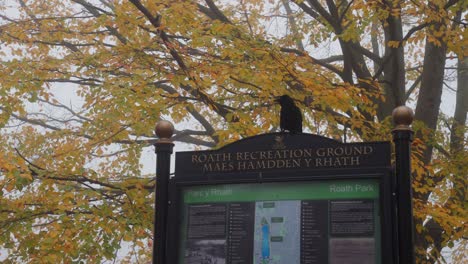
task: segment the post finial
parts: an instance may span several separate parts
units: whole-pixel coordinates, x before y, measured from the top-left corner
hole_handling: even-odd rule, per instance
[[[174,127],[172,123],[168,121],[164,120],[162,120],[156,123],[155,132],[158,137],[160,141],[170,141],[170,139],[172,136],[174,132]]]
[[[414,117],[414,113],[412,109],[406,106],[398,106],[393,110],[392,114],[393,120],[395,124],[396,125],[395,130],[411,130],[410,127],[413,121]]]

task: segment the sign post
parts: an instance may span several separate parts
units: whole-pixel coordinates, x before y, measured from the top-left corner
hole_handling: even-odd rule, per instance
[[[392,115],[396,128],[392,131],[395,148],[396,181],[398,217],[397,216],[398,236],[398,241],[399,263],[410,264],[415,264],[414,249],[414,228],[412,207],[412,191],[411,168],[411,144],[414,132],[410,128],[414,115],[412,110],[405,106],[396,107]]]
[[[167,121],[161,121],[156,124],[155,132],[159,139],[155,144],[155,151],[157,156],[156,171],[155,203],[155,217],[154,224],[153,247],[153,257],[152,264],[166,264],[166,258],[167,225],[169,195],[170,161],[170,159],[174,144],[170,139],[172,136],[174,129],[173,125]]]

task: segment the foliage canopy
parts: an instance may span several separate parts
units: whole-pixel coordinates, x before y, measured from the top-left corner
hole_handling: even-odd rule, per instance
[[[289,93],[303,109],[306,131],[350,141],[389,139],[391,125],[388,118],[395,107],[406,103],[415,106],[417,138],[414,145],[414,180],[418,254],[420,263],[433,263],[444,260],[440,253],[443,248],[452,247],[454,263],[466,260],[466,226],[467,147],[466,118],[468,107],[467,12],[468,2],[457,0],[394,1],[380,0],[236,0],[229,1],[150,0],[2,0],[0,4],[0,181],[0,247],[8,251],[8,262],[49,263],[86,261],[96,263],[114,259],[123,245],[130,249],[123,258],[145,260],[151,255],[154,176],[142,174],[141,155],[156,139],[151,130],[158,119],[173,119],[178,129],[173,140],[199,147],[214,147],[251,135],[277,130],[279,125],[279,107],[272,102],[275,96]],[[456,91],[455,112],[442,114],[440,109],[444,84]]]

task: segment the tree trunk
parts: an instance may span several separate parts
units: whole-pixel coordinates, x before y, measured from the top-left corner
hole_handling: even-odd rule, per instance
[[[389,16],[386,20],[387,26],[384,26],[385,34],[385,44],[390,42],[399,43],[399,47],[393,47],[387,46],[385,50],[383,69],[384,76],[383,77],[383,85],[386,101],[379,105],[378,111],[380,120],[389,116],[395,107],[405,104],[404,97],[405,99],[405,68],[404,51],[402,43],[403,35],[401,18],[399,17]]]
[[[455,155],[463,149],[464,133],[462,129],[466,124],[467,119],[468,105],[468,56],[463,59],[459,59],[458,62],[457,76],[458,74],[457,83],[456,104],[455,108],[454,119],[451,129],[450,148],[450,152]]]
[[[433,43],[426,40],[426,44],[422,78],[420,91],[415,112],[415,120],[422,122],[432,131],[436,130],[440,108],[443,84],[447,49],[445,44],[437,46]],[[417,256],[419,263],[431,263],[436,260],[427,260],[425,252],[429,246],[429,242],[425,239],[425,235],[434,232],[435,229],[428,226],[425,227],[422,233],[416,233],[415,241],[417,249],[421,250]],[[426,165],[430,163],[433,151],[433,147],[430,143],[431,139],[426,139],[422,142],[430,142],[425,146],[427,147],[423,153],[422,160]],[[433,175],[426,175],[426,181],[421,183],[431,188],[439,183],[434,179]],[[414,192],[414,198],[424,202],[428,200],[430,192],[424,193]],[[424,219],[414,219],[416,226],[423,226]],[[415,135],[420,138],[423,136],[421,132]],[[428,181],[430,176],[432,181]]]
[[[415,120],[420,121],[425,124],[427,128],[435,131],[437,124],[440,108],[443,84],[447,49],[445,43],[441,45],[436,45],[433,43],[426,40],[426,44],[422,78],[420,90],[415,113]],[[423,160],[424,164],[428,164],[431,160],[433,148],[429,143],[423,154]]]

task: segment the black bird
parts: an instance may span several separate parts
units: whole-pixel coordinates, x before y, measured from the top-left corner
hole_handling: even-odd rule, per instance
[[[302,133],[302,116],[301,111],[295,104],[292,98],[287,95],[281,95],[283,96],[277,97],[275,101],[279,103],[281,107],[280,116],[280,127],[282,132],[287,131],[293,134]]]

